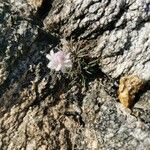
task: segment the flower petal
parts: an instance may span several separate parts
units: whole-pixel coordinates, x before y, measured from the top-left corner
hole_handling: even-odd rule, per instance
[[[53,50],[51,50],[50,53],[50,54],[52,58],[55,54]]]
[[[67,63],[66,62],[65,67],[70,68],[72,67],[72,63]]]
[[[47,54],[46,57],[47,59],[51,60],[51,55]]]
[[[56,68],[54,69],[57,71],[61,70],[62,64],[58,64]]]
[[[70,59],[66,59],[65,61],[64,59],[64,63],[71,63],[71,60]]]
[[[50,63],[48,63],[47,67],[51,69],[53,65],[51,61]]]
[[[60,71],[60,69],[63,73],[67,70],[65,69],[68,68],[72,67],[72,62],[70,58],[70,53],[68,53],[68,54],[62,51],[59,51],[55,53],[53,52],[55,51],[51,50],[49,55],[48,53],[46,56],[50,61],[48,65],[48,68],[53,69],[56,71]]]

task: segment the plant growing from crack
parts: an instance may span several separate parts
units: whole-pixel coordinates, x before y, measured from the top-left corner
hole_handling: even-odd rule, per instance
[[[55,70],[57,72],[62,73],[66,75],[65,78],[69,80],[69,85],[71,86],[75,84],[80,84],[78,85],[82,86],[86,87],[91,77],[95,76],[95,72],[97,71],[99,67],[97,61],[98,63],[98,59],[97,58],[93,59],[90,58],[88,52],[84,47],[85,43],[81,42],[77,42],[80,44],[74,44],[72,40],[69,42],[68,42],[65,40],[61,40],[62,46],[62,50],[58,49],[58,52],[54,53],[54,52],[52,49],[49,55],[48,53],[46,56],[50,61],[48,65],[48,66],[51,70]]]

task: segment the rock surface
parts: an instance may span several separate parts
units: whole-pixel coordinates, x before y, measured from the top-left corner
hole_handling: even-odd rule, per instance
[[[47,0],[26,0],[0,0],[0,26],[1,30],[0,39],[0,139],[0,149],[5,150],[16,150],[20,149],[33,150],[65,150],[69,149],[102,150],[122,149],[133,150],[148,150],[150,146],[150,86],[149,82],[150,78],[150,0],[94,0],[55,0],[51,1]],[[136,103],[131,110],[123,107],[118,101],[117,95],[118,79],[122,76],[131,74],[137,75],[144,81],[145,85],[143,89],[136,95]],[[72,77],[65,74],[50,71],[47,67],[48,61],[45,56],[52,49],[56,51],[58,49],[67,50],[72,53],[73,64],[76,64],[72,70]]]

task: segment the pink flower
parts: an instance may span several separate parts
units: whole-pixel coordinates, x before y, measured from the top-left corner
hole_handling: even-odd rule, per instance
[[[65,72],[66,70],[66,68],[68,68],[72,67],[72,63],[70,57],[70,53],[66,54],[66,53],[62,51],[57,51],[59,52],[54,53],[52,49],[50,52],[51,53],[46,55],[46,56],[50,61],[47,67],[51,69],[56,71],[60,71]]]

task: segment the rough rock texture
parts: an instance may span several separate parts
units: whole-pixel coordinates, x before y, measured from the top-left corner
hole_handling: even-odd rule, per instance
[[[128,0],[101,0],[103,1],[95,0],[75,0],[71,1],[68,0],[61,2],[60,7],[57,6],[60,4],[55,4],[51,11],[45,20],[45,24],[46,28],[55,30],[57,26],[59,31],[63,37],[73,37],[80,40],[83,39],[89,40],[89,51],[91,51],[92,55],[100,58],[100,64],[103,71],[108,74],[115,78],[125,73],[135,74],[146,80],[150,80],[150,75],[148,71],[150,70],[150,52],[149,48],[150,42],[149,36],[150,37],[150,0]],[[55,2],[58,3],[58,1]]]
[[[69,149],[94,150],[110,150],[115,149],[126,150],[148,150],[150,146],[150,86],[149,82],[150,78],[150,0],[52,0],[41,0],[37,1],[33,0],[0,0],[0,64],[0,149],[5,150],[17,150],[21,149],[34,150],[65,150]],[[123,107],[118,101],[117,94],[117,84],[119,77],[130,74],[138,75],[144,81],[145,85],[143,89],[136,95],[136,103],[131,110]],[[47,67],[48,61],[45,56],[52,49],[57,50],[58,48],[64,50],[65,48],[72,53],[73,61],[80,63],[79,67],[74,66],[78,76],[68,76],[64,74],[51,72]],[[74,57],[80,51],[80,58]],[[94,61],[94,67],[90,66]],[[91,73],[86,73],[90,70]]]

